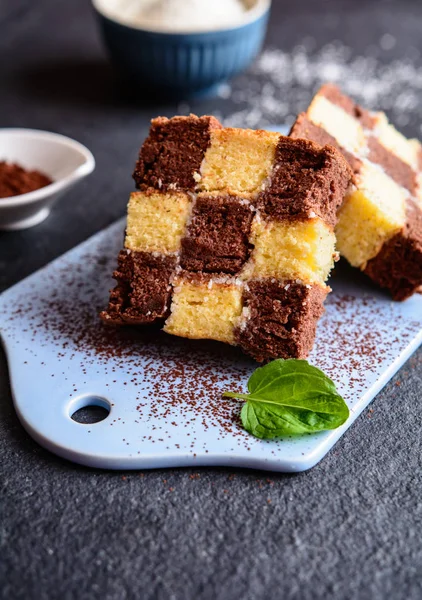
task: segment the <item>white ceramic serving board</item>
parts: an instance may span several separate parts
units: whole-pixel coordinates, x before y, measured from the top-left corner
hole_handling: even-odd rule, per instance
[[[326,302],[326,312],[319,325],[317,340],[309,360],[322,369],[334,380],[351,409],[351,417],[344,426],[335,431],[275,441],[263,441],[253,438],[240,427],[238,419],[241,403],[220,397],[224,390],[245,389],[248,377],[257,365],[237,349],[219,343],[184,340],[150,329],[116,329],[105,327],[98,318],[98,311],[106,305],[117,254],[123,239],[124,224],[123,219],[15,286],[0,296],[0,328],[9,364],[14,403],[21,422],[33,438],[43,446],[69,460],[96,467],[119,469],[140,469],[182,466],[223,465],[291,472],[307,470],[321,459],[422,341],[422,297],[418,295],[403,303],[394,303],[359,273],[342,264],[331,279],[333,291]],[[110,404],[110,415],[99,423],[87,425],[73,421],[70,416],[77,409],[91,403]]]

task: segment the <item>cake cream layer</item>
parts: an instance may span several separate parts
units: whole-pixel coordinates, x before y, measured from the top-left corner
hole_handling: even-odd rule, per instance
[[[139,191],[130,196],[125,246],[119,258],[119,267],[114,275],[118,283],[111,293],[109,308],[101,315],[105,321],[116,323],[161,323],[167,333],[195,339],[212,339],[239,346],[258,360],[280,357],[304,357],[312,346],[317,321],[323,311],[323,302],[329,288],[325,285],[335,254],[333,230],[337,213],[353,173],[340,153],[331,147],[322,147],[308,140],[294,140],[276,133],[224,128],[213,118],[192,116],[153,120],[150,135],[141,149],[134,176]]]
[[[395,299],[402,300],[418,290],[422,284],[420,273],[422,266],[422,233],[416,223],[420,222],[422,206],[422,146],[417,140],[408,140],[391,125],[383,113],[370,113],[355,103],[334,86],[325,84],[314,98],[306,112],[299,115],[289,135],[294,138],[305,137],[321,144],[331,144],[342,152],[354,172],[354,184],[346,193],[344,203],[338,213],[338,223],[336,227],[337,247],[341,254],[347,258],[351,264],[363,270],[382,287],[388,288]],[[364,135],[364,144],[360,144],[362,131]]]

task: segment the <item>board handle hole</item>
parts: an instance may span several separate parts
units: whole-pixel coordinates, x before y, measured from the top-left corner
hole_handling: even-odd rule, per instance
[[[73,402],[72,403],[70,411],[70,416],[72,420],[80,424],[94,424],[103,421],[109,416],[111,408],[110,403],[104,398],[98,396],[88,395],[80,398]]]

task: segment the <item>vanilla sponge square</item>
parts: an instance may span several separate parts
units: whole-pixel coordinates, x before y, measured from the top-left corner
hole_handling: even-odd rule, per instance
[[[188,194],[180,192],[171,192],[163,193],[158,191],[148,190],[144,192],[136,192],[131,194],[128,207],[127,225],[125,243],[125,247],[132,250],[165,254],[177,252],[181,245],[181,240],[184,235],[187,221],[190,215],[192,200]]]
[[[210,339],[235,344],[234,332],[242,312],[242,286],[235,284],[214,282],[211,278],[187,279],[178,276],[173,283],[174,289],[171,307],[171,313],[164,326],[164,331],[171,334],[194,339]]]
[[[205,192],[223,193],[248,198],[256,196],[264,189],[266,181],[270,174],[274,161],[276,149],[281,134],[271,132],[229,128],[212,131],[210,145],[207,150],[199,173],[197,177],[199,190]]]
[[[350,191],[346,196],[345,201],[338,214],[339,219],[336,228],[337,246],[341,254],[346,257],[352,266],[365,268],[366,263],[377,255],[383,245],[399,231],[404,227],[406,219],[406,202],[408,191],[401,187],[378,166],[368,162],[363,164],[357,180],[357,189]]]
[[[301,221],[267,221],[259,219],[255,219],[252,225],[252,231],[251,242],[254,247],[249,263],[245,267],[243,275],[246,279],[250,278],[269,277],[284,279],[300,280],[304,283],[323,283],[327,278],[332,267],[335,253],[335,235],[331,228],[318,218]]]
[[[365,148],[366,142],[364,130],[359,121],[344,110],[321,95],[316,95],[308,109],[307,114],[310,120],[316,125],[320,126],[327,132],[346,150],[353,153],[359,153]]]

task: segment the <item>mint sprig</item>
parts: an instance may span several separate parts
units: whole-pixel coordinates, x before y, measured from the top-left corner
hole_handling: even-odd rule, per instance
[[[337,392],[334,382],[319,369],[311,365],[305,360],[290,359],[286,360],[277,359],[255,370],[247,382],[248,394],[225,391],[222,396],[246,400],[241,412],[241,420],[244,428],[253,435],[261,439],[271,439],[288,435],[310,433],[337,428],[345,422],[349,415],[349,410],[344,400]]]

